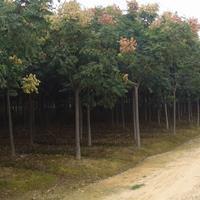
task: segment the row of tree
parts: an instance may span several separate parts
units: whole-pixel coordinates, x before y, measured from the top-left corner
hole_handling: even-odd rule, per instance
[[[87,110],[88,145],[92,146],[90,111],[102,107],[113,110],[120,106],[122,123],[125,128],[125,115],[124,106],[128,104],[128,110],[132,110],[132,115],[134,131],[134,138],[138,147],[141,147],[140,136],[140,120],[139,113],[143,112],[146,119],[147,112],[156,111],[159,124],[161,120],[161,110],[163,109],[167,129],[169,129],[169,107],[173,107],[173,133],[176,134],[176,118],[182,118],[186,103],[187,107],[188,120],[191,121],[193,109],[195,109],[197,125],[199,126],[200,68],[200,44],[198,34],[200,26],[197,20],[180,17],[177,13],[166,12],[159,16],[159,8],[157,4],[139,5],[135,0],[127,1],[127,11],[120,10],[116,5],[105,7],[98,7],[90,9],[84,9],[75,1],[64,2],[57,9],[53,9],[53,3],[49,0],[17,0],[13,1],[5,0],[0,2],[0,77],[1,99],[6,95],[7,111],[1,113],[9,115],[8,120],[12,154],[15,155],[15,149],[12,122],[12,113],[14,108],[10,102],[10,97],[19,99],[25,95],[29,96],[30,130],[31,145],[34,141],[33,126],[35,122],[36,103],[40,104],[39,114],[43,106],[50,107],[55,110],[63,103],[57,101],[62,98],[64,93],[68,97],[65,105],[74,107],[75,117],[76,158],[81,159],[80,141],[82,136],[82,108]],[[24,103],[20,102],[17,108],[24,107]],[[33,94],[39,92],[36,100]],[[51,98],[50,104],[45,96]]]

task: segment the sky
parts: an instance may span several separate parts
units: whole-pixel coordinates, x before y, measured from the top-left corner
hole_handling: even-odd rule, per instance
[[[169,11],[178,12],[178,14],[184,17],[194,17],[199,19],[200,22],[200,1],[196,0],[138,0],[139,4],[156,3],[158,3],[160,7],[161,12],[165,11]],[[126,8],[126,0],[77,0],[82,6],[87,8],[90,7],[101,6],[105,6],[114,4],[118,5],[121,9],[125,10]]]

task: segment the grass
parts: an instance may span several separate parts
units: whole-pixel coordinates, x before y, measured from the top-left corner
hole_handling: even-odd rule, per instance
[[[144,184],[135,184],[137,185],[133,185],[131,188],[132,190],[136,190],[141,188],[142,187],[146,185]]]
[[[156,129],[151,132],[143,130],[142,143],[142,148],[139,150],[133,145],[132,138],[128,131],[124,134],[120,129],[115,133],[111,130],[107,130],[107,133],[95,140],[93,148],[82,147],[82,151],[83,159],[80,161],[75,160],[73,154],[73,147],[64,145],[62,146],[53,146],[39,145],[31,150],[25,146],[18,147],[19,152],[22,152],[17,158],[13,159],[9,158],[3,148],[1,149],[0,164],[0,199],[9,199],[29,192],[31,195],[33,191],[38,191],[45,195],[55,187],[70,191],[82,187],[98,180],[106,178],[122,172],[132,167],[149,156],[168,151],[199,135],[199,130],[194,128],[189,129],[178,129],[176,136],[169,135],[165,130]],[[132,186],[132,189],[138,189],[142,185]],[[59,195],[58,199],[62,199],[62,191]]]
[[[14,189],[13,190],[15,191],[22,192],[33,189],[45,188],[46,184],[54,181],[56,177],[52,175],[37,171],[29,170],[18,169],[10,167],[11,168],[5,167],[1,167],[1,170],[0,175],[1,173],[0,187],[3,188],[10,190]]]

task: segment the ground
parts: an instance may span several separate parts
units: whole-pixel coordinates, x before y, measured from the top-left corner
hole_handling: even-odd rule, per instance
[[[64,200],[134,200],[200,200],[200,136],[191,141],[176,149],[172,151],[155,156],[147,159],[136,167],[125,172],[121,174],[100,182],[96,184],[91,185],[83,189],[82,193],[74,192],[71,196],[67,196]]]
[[[156,159],[151,162],[152,158],[145,161],[146,164],[143,168],[141,163],[138,167],[138,163],[153,155],[168,151],[199,135],[199,129],[193,128],[179,128],[175,137],[171,133],[161,129],[152,129],[149,133],[149,129],[143,130],[142,141],[142,148],[138,151],[133,142],[132,135],[128,130],[125,132],[119,129],[115,130],[111,130],[107,129],[107,132],[102,132],[95,136],[94,145],[91,149],[82,144],[82,149],[83,157],[81,161],[74,160],[74,147],[69,145],[36,145],[32,150],[25,146],[18,144],[18,156],[14,159],[8,158],[9,147],[2,145],[0,149],[0,199],[7,200],[72,200],[107,199],[105,200],[117,199],[121,194],[123,200],[123,195],[131,195],[137,193],[148,187],[148,183],[144,177],[149,177],[155,169],[164,167],[167,162],[175,159],[175,155],[170,157],[170,154],[164,154],[168,156],[155,157]],[[134,169],[124,173],[134,172],[126,176],[120,173],[132,168]],[[174,155],[181,151],[176,149]],[[115,177],[116,174],[121,174]],[[105,179],[105,182],[100,182]]]

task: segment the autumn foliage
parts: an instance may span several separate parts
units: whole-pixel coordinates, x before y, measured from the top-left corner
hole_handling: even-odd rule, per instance
[[[103,24],[113,24],[114,20],[113,22],[113,17],[110,15],[106,13],[103,13],[100,17],[99,15],[98,22],[99,22]]]
[[[127,5],[129,12],[135,12],[139,9],[139,5],[137,1],[135,0],[129,0],[131,1],[127,1]]]
[[[119,43],[120,47],[120,52],[123,53],[127,53],[134,52],[136,48],[137,44],[136,40],[132,37],[129,39],[125,37],[120,37]]]
[[[38,93],[38,88],[40,84],[40,79],[39,81],[36,77],[36,75],[31,73],[31,74],[28,75],[22,79],[22,89],[24,93],[29,94],[34,93]]]
[[[191,18],[188,20],[188,24],[190,25],[192,32],[197,33],[200,29],[200,25],[198,21],[199,20],[195,18]]]

